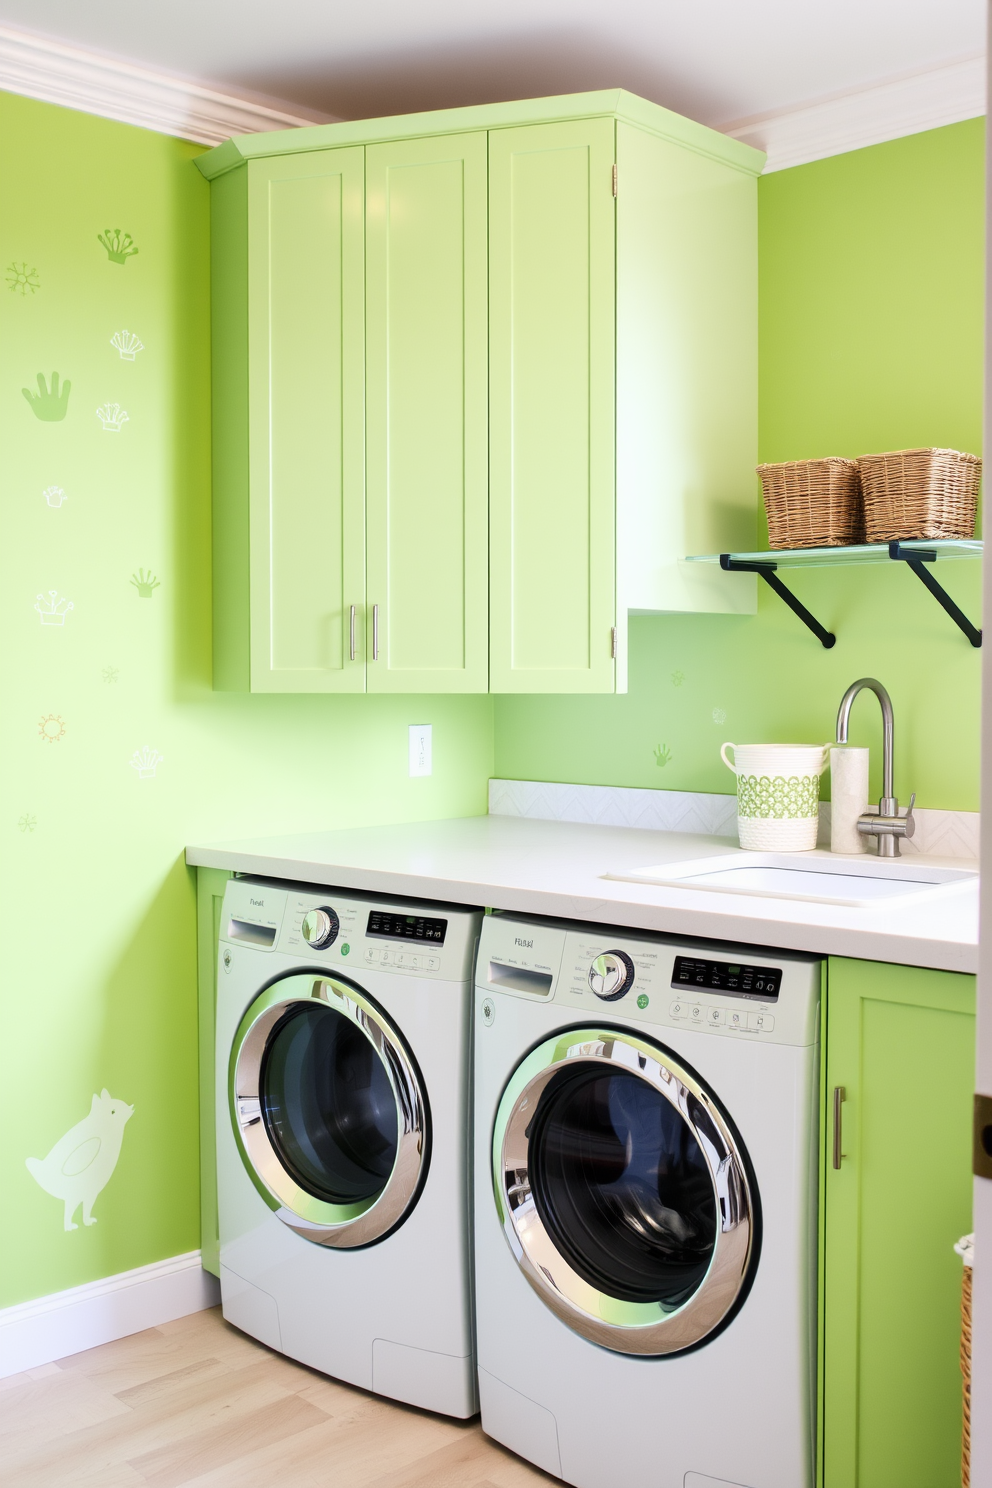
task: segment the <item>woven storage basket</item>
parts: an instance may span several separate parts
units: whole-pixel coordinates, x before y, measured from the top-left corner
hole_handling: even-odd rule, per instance
[[[838,457],[824,459],[760,465],[756,470],[761,479],[771,548],[788,548],[847,545],[863,540],[858,462]]]
[[[974,534],[978,492],[981,474],[981,461],[977,456],[948,449],[925,448],[862,456],[859,462],[868,543],[900,539],[936,539],[969,538]]]

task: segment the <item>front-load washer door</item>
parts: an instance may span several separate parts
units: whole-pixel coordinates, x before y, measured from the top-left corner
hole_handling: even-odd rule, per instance
[[[600,1345],[629,1355],[666,1355],[697,1347],[729,1322],[749,1289],[758,1257],[757,1196],[749,1160],[726,1114],[698,1077],[661,1046],[620,1029],[582,1028],[563,1031],[536,1047],[515,1071],[499,1104],[493,1135],[493,1171],[496,1206],[512,1251],[525,1276],[545,1304],[574,1331]]]
[[[229,1069],[230,1109],[236,1140],[248,1173],[262,1197],[284,1223],[309,1240],[332,1247],[353,1248],[380,1241],[400,1224],[414,1205],[426,1175],[430,1147],[428,1106],[415,1062],[392,1023],[370,998],[340,978],[310,973],[280,977],[255,998],[242,1019],[233,1044]]]

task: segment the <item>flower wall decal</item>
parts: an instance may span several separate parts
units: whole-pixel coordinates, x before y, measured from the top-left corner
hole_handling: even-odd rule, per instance
[[[145,348],[137,336],[125,329],[117,332],[111,339],[110,344],[117,349],[122,360],[134,361],[138,352]]]
[[[118,228],[113,229],[105,228],[103,234],[98,234],[97,238],[106,251],[110,262],[122,265],[126,263],[128,257],[137,255],[139,251],[133,242],[131,235]]]
[[[60,742],[66,732],[66,722],[60,715],[47,715],[40,718],[38,730],[43,741],[51,744]]]
[[[153,778],[160,763],[164,762],[164,757],[157,751],[146,745],[135,751],[129,763],[131,768],[135,770],[140,778]]]
[[[57,508],[61,506],[64,501],[68,499],[65,490],[58,486],[52,485],[45,489],[42,493],[48,505],[53,508]]]
[[[109,432],[119,432],[125,422],[129,422],[129,416],[121,407],[119,403],[112,403],[108,402],[96,410],[96,415],[101,421],[104,431]]]
[[[64,597],[60,597],[57,590],[51,589],[46,596],[39,593],[36,598],[34,609],[39,613],[42,625],[55,625],[64,626],[66,614],[75,607],[73,603]]]

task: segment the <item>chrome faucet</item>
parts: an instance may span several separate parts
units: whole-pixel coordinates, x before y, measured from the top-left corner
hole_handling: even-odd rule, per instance
[[[837,716],[836,739],[837,744],[847,744],[850,713],[855,698],[864,688],[873,691],[880,702],[883,725],[883,785],[877,813],[867,813],[858,818],[857,829],[860,834],[876,836],[878,856],[896,857],[901,855],[900,838],[912,838],[915,832],[914,808],[916,796],[913,792],[906,816],[900,816],[893,786],[894,757],[894,719],[891,699],[885,687],[875,679],[866,677],[853,682],[842,698]]]

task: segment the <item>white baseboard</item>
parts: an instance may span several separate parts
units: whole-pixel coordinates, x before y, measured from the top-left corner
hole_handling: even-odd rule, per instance
[[[215,1305],[220,1300],[218,1280],[202,1269],[199,1250],[145,1266],[0,1310],[0,1378],[28,1370]]]

